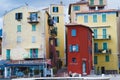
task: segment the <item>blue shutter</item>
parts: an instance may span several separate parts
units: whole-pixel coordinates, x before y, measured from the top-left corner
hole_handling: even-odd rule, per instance
[[[79,50],[79,45],[77,43],[76,48],[76,52],[80,51]]]
[[[102,22],[106,22],[106,14],[102,14]]]
[[[38,49],[36,49],[36,58],[38,58]]]
[[[84,17],[84,23],[88,23],[88,16],[86,14]]]
[[[95,15],[97,14],[93,15],[93,22],[96,23],[97,21],[97,15]]]
[[[72,51],[72,45],[70,45],[69,50],[71,53]]]
[[[30,49],[30,58],[32,58],[32,49]]]

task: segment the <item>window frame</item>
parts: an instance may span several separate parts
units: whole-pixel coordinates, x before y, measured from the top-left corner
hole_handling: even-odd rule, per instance
[[[80,6],[78,5],[74,5],[73,7],[73,11],[79,11],[80,10]]]
[[[53,8],[53,12],[59,12],[59,8],[56,6],[57,7],[54,6]]]
[[[17,32],[21,32],[21,25],[17,25]]]
[[[36,36],[32,36],[32,43],[36,43]]]

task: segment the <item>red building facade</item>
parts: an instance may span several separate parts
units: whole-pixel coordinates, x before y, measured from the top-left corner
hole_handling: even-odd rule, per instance
[[[79,24],[71,23],[66,25],[67,29],[67,36],[66,34],[67,38],[67,61],[68,71],[74,73],[78,73],[84,75],[90,74],[90,72],[92,69],[92,30],[87,26]]]

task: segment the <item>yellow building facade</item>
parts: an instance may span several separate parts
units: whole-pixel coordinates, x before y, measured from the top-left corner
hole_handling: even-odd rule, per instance
[[[118,21],[118,11],[116,10],[105,10],[104,7],[106,3],[106,1],[102,3],[104,4],[100,6],[101,5],[86,6],[91,3],[89,2],[92,1],[96,1],[94,0],[89,0],[87,1],[83,0],[83,2],[75,3],[71,4],[69,7],[69,11],[71,22],[73,22],[89,26],[93,30],[94,34],[94,41],[93,45],[94,47],[93,51],[94,53],[94,57],[93,61],[94,61],[95,70],[96,74],[112,74],[119,73],[119,63],[118,56],[119,52],[118,47],[118,41],[119,43],[118,35],[119,31],[117,30],[119,26],[117,23]],[[86,5],[84,10],[82,9],[81,5]],[[95,2],[92,4],[96,3],[97,4],[100,2]]]
[[[48,59],[50,56],[50,49],[49,51],[50,44],[49,40],[51,36],[50,33],[50,27],[47,23],[48,23],[48,17],[51,16],[52,20],[53,18],[54,25],[53,26],[57,28],[57,34],[58,35],[54,36],[55,40],[55,45],[56,53],[55,54],[57,55],[57,59],[60,59],[62,62],[63,67],[66,63],[65,52],[65,29],[64,24],[65,26],[64,16],[65,18],[64,11],[64,5],[62,4],[51,4],[49,8],[43,10],[46,11],[47,11],[49,15],[49,16],[46,14],[46,41],[47,55]]]
[[[44,32],[44,23],[43,25],[44,19],[44,13],[41,12],[37,10],[30,8],[27,6],[23,6],[18,8],[17,8],[10,11],[5,14],[3,18],[3,23],[4,21],[3,28],[3,40],[2,45],[3,43],[2,48],[2,58],[6,60],[24,60],[26,58],[44,58],[43,46],[44,45],[43,42],[44,40],[42,35]]]

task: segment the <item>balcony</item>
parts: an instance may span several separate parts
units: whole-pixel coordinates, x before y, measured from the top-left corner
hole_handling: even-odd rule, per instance
[[[32,23],[30,24],[35,23],[37,23],[35,24],[39,23],[40,19],[39,21],[39,17],[35,18],[33,18],[29,17],[28,19],[28,23]]]
[[[99,50],[95,50],[94,53],[97,54],[111,54],[111,52],[112,54],[111,49],[105,49],[107,50],[101,49],[97,49]]]
[[[111,40],[111,35],[94,35],[94,39],[97,40]]]

